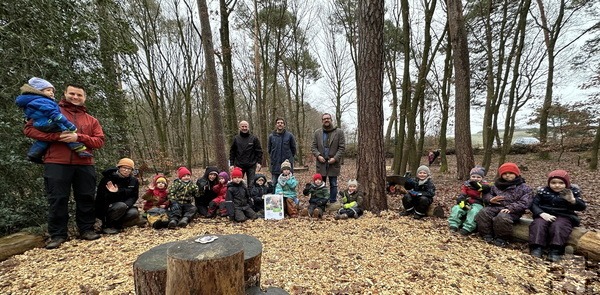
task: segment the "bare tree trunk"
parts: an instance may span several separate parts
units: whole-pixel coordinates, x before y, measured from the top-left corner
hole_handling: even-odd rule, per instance
[[[222,123],[220,99],[218,85],[217,73],[214,56],[214,49],[206,0],[198,0],[200,24],[201,24],[202,41],[206,63],[206,70],[207,92],[209,99],[211,108],[212,128],[213,126],[212,140],[215,150],[220,151],[225,151],[225,142]],[[216,152],[217,166],[221,169],[226,170],[228,167],[227,156],[226,152]]]
[[[450,98],[450,93],[451,83],[449,82],[452,76],[453,70],[452,47],[449,41],[446,48],[446,54],[444,66],[444,72],[442,82],[443,80],[441,91],[441,98],[442,98],[440,103],[442,111],[440,134],[439,143],[440,150],[441,162],[440,172],[448,172],[448,165],[446,153],[447,151],[447,139],[446,135],[449,118],[450,106],[449,102]]]
[[[358,180],[369,194],[367,198],[367,209],[377,213],[388,208],[385,190],[385,165],[383,135],[383,36],[384,0],[362,0],[359,5],[359,41],[358,60],[359,68],[364,69],[357,73],[358,79],[357,83],[358,111],[358,130],[362,142],[358,149]]]
[[[233,2],[235,6],[235,1],[220,0],[220,11],[221,25],[220,29],[221,51],[223,62],[223,83],[225,107],[226,134],[225,138],[229,138],[237,132],[237,119],[234,94],[234,80],[230,39],[229,28],[229,22],[228,18],[233,7],[229,8],[229,4]]]
[[[448,0],[448,11],[449,35],[454,51],[455,64],[454,62],[456,80],[455,89],[455,142],[457,161],[457,179],[468,179],[470,170],[474,165],[470,126],[470,80],[469,53],[464,20],[462,13],[462,1],[458,0]]]
[[[591,157],[590,166],[589,165],[590,170],[598,170],[598,161],[600,146],[600,123],[596,129],[596,133],[595,138],[593,142],[591,153]]]

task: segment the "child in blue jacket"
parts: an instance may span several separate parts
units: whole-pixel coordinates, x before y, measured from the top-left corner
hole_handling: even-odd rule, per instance
[[[55,88],[51,83],[41,78],[34,77],[21,87],[21,94],[17,97],[15,102],[24,112],[27,120],[33,120],[33,126],[37,129],[41,131],[50,133],[55,132],[63,132],[65,131],[76,132],[76,126],[71,122],[61,113],[60,108],[54,100],[54,96]],[[43,157],[49,145],[49,142],[35,141],[31,147],[27,154],[28,159],[35,163],[43,163]],[[79,157],[93,157],[93,154],[89,152],[84,144],[79,142],[66,143],[72,151],[76,151]]]

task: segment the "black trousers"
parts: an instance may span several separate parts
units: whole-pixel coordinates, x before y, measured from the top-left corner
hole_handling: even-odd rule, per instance
[[[68,204],[72,187],[76,208],[76,223],[80,233],[92,230],[95,222],[95,205],[94,201],[96,190],[96,173],[93,165],[74,165],[52,164],[44,164],[44,183],[49,207],[48,218],[48,231],[51,238],[67,238],[68,234],[67,228],[69,219]]]
[[[556,216],[556,220],[553,222],[549,222],[540,217],[535,218],[529,227],[529,243],[532,245],[539,245],[543,247],[549,246],[558,246],[562,247],[566,244],[573,229],[573,224],[569,218],[560,216]]]

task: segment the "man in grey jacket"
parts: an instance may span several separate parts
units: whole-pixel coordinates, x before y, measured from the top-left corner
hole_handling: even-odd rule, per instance
[[[328,113],[324,113],[322,116],[322,128],[315,131],[311,148],[312,153],[316,159],[316,172],[323,176],[323,181],[329,181],[330,191],[329,203],[335,203],[337,199],[337,195],[338,191],[337,186],[337,178],[340,174],[341,166],[343,163],[343,157],[345,150],[345,139],[343,130],[335,126],[332,121],[332,116]]]

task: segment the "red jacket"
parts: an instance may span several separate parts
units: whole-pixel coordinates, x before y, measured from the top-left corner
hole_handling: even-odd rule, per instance
[[[76,125],[77,129],[78,141],[84,144],[91,153],[95,149],[101,148],[104,144],[104,134],[101,126],[98,120],[92,116],[88,114],[85,106],[77,106],[63,99],[58,103],[62,113],[68,120]],[[64,164],[75,165],[94,165],[94,157],[79,157],[76,152],[72,151],[65,142],[59,142],[61,132],[53,133],[45,133],[40,131],[33,127],[33,123],[30,119],[25,126],[24,133],[26,136],[34,139],[51,143],[44,157],[44,163]]]
[[[225,197],[227,192],[227,183],[223,184],[219,183],[213,186],[213,190],[216,194],[217,192],[217,197],[214,199],[212,200],[217,204],[219,204],[225,201]]]

